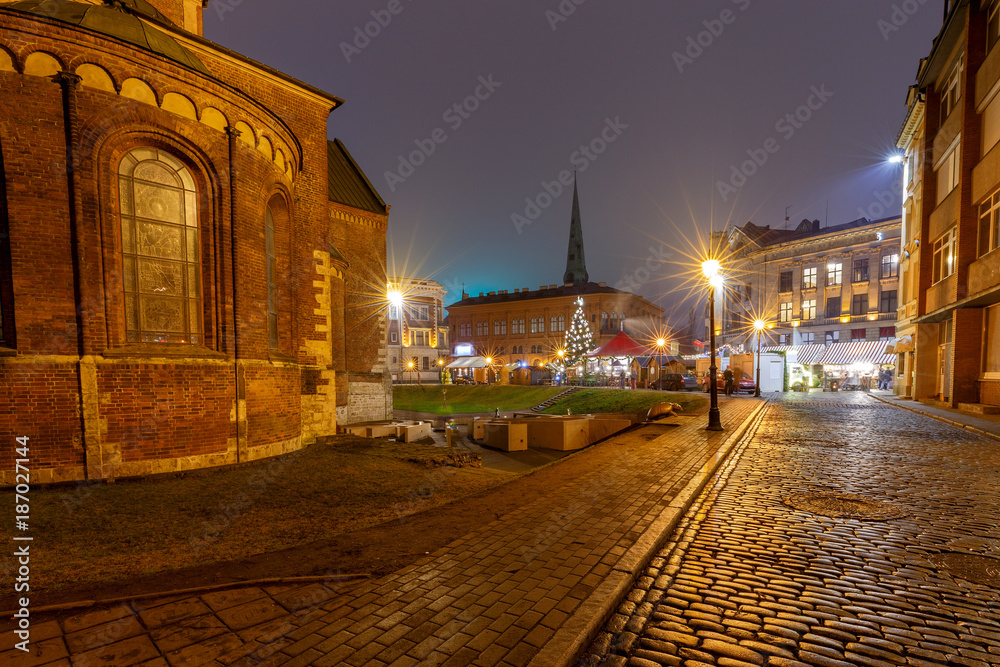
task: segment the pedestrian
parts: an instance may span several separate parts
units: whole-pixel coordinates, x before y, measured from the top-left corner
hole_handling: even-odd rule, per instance
[[[726,396],[731,396],[733,392],[734,379],[734,375],[731,369],[727,368],[724,372],[723,376],[725,383],[725,392]]]

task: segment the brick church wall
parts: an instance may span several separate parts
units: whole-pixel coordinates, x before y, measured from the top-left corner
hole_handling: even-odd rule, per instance
[[[327,118],[336,101],[265,73],[176,33],[179,41],[190,45],[214,75],[210,78],[152,53],[58,22],[40,20],[0,7],[0,45],[14,66],[6,69],[0,53],[0,136],[8,209],[17,353],[0,355],[0,437],[30,436],[34,481],[115,478],[242,462],[294,450],[336,430],[339,405],[366,405],[376,385],[383,391],[384,330],[359,314],[368,310],[353,295],[374,267],[384,266],[386,215],[361,224],[332,220],[327,199]],[[116,165],[127,152],[137,146],[159,147],[185,162],[198,187],[204,345],[185,347],[126,343]],[[283,203],[287,210],[275,219],[279,277],[279,346],[268,347],[263,217],[268,202]],[[60,84],[53,73],[87,73],[83,65],[103,68],[110,88],[86,79],[78,86]],[[145,103],[121,94],[125,80],[138,79],[154,93]],[[350,268],[331,267],[328,249],[334,237],[345,254],[353,254]],[[181,24],[183,2],[164,0],[153,4]],[[11,483],[12,453],[0,451],[0,484]],[[74,137],[74,183],[72,188],[66,171],[67,131]],[[243,134],[234,141],[207,112],[210,108]],[[166,102],[182,94],[194,106],[194,119]],[[25,72],[30,57],[33,64],[55,62],[52,71]],[[361,407],[344,414],[375,415],[374,408]],[[364,379],[345,383],[349,372]]]

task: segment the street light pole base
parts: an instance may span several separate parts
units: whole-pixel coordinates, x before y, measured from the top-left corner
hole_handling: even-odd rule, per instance
[[[709,412],[709,423],[705,430],[714,431],[723,431],[725,430],[721,423],[720,413],[718,408],[711,408]]]

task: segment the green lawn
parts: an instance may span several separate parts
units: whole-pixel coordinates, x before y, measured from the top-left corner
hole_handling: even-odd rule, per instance
[[[603,389],[584,389],[570,395],[543,411],[544,414],[567,414],[567,410],[572,410],[572,414],[583,414],[604,412],[617,413],[631,413],[644,412],[654,405],[661,402],[670,402],[677,403],[683,407],[685,412],[691,412],[705,404],[706,399],[697,393],[684,392],[672,393],[658,391]]]
[[[526,410],[559,394],[564,388],[547,386],[539,387],[488,385],[396,385],[393,390],[394,409],[446,415],[451,414],[483,412],[492,412],[498,408],[503,411]],[[443,391],[447,391],[447,406],[444,405]]]

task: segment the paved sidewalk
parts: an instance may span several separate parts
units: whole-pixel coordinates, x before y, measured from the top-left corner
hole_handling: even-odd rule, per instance
[[[325,584],[248,587],[198,595],[176,596],[119,605],[59,620],[33,616],[31,654],[11,650],[15,639],[6,624],[0,642],[0,664],[11,667],[42,665],[315,665],[392,666],[413,665],[557,665],[571,662],[616,603],[751,422],[767,405],[760,400],[737,398],[720,402],[726,433],[705,432],[706,416],[681,416],[671,420],[679,426],[648,425],[576,455],[594,463],[592,471],[552,491],[547,497],[493,521],[407,568],[348,590]]]
[[[1000,662],[1000,442],[860,394],[808,395],[790,394],[773,400],[757,431],[727,460],[715,483],[704,491],[580,661],[583,665],[718,667],[890,667],[894,665],[990,667]],[[826,508],[802,504],[831,493],[856,494]],[[853,515],[832,518],[829,509],[853,510]]]
[[[878,392],[873,391],[872,395],[877,398],[893,405],[927,415],[949,423],[1000,439],[1000,415],[974,415],[954,409],[940,408],[912,400],[898,398],[890,392]]]

